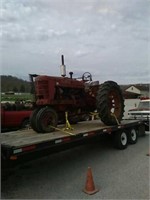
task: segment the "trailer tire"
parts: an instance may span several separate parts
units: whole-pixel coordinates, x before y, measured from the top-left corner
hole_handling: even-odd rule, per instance
[[[99,114],[99,116],[102,122],[107,125],[115,125],[122,120],[123,115],[124,111],[124,101],[123,97],[122,92],[119,86],[116,82],[112,81],[106,81],[101,85],[97,94],[96,101],[97,106],[97,110]]]
[[[136,129],[135,128],[131,128],[130,130],[129,128],[128,135],[128,143],[131,144],[136,144],[138,139],[138,134]]]
[[[52,132],[56,129],[53,127],[57,127],[58,122],[58,118],[57,114],[55,110],[49,107],[45,107],[41,109],[37,114],[36,119],[37,127],[38,131],[36,132],[43,133],[47,133]]]
[[[115,148],[122,150],[127,148],[128,144],[128,139],[126,131],[122,130],[124,131],[119,131],[115,133],[114,138],[114,142]]]

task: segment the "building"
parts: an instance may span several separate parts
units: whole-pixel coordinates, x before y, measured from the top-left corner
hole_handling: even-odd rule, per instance
[[[150,84],[136,84],[132,85],[122,85],[120,86],[122,90],[124,98],[126,99],[130,99],[143,98],[150,98]]]

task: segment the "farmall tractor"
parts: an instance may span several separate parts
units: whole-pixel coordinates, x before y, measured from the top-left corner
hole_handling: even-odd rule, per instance
[[[100,85],[98,81],[92,83],[92,76],[89,72],[85,72],[80,79],[73,78],[73,72],[70,72],[70,77],[66,77],[66,69],[64,63],[64,58],[62,54],[61,60],[62,58],[61,73],[61,77],[55,77],[51,76],[43,75],[30,74],[30,78],[33,84],[34,91],[35,97],[35,108],[31,116],[30,120],[31,126],[36,132],[41,133],[46,133],[54,131],[55,127],[60,123],[65,122],[65,112],[69,113],[68,114],[68,119],[70,123],[76,123],[79,121],[87,120],[91,112],[97,111],[101,121],[107,125],[114,125],[121,121],[123,116],[124,110],[124,102],[121,90],[117,83],[112,81],[107,81]]]

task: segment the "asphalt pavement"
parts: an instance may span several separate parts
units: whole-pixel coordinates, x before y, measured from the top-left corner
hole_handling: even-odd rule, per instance
[[[4,199],[150,199],[149,188],[150,188],[149,181],[150,174],[149,167],[149,156],[145,155],[150,152],[149,141],[149,133],[147,133],[145,137],[139,137],[137,144],[128,146],[126,150],[118,150],[114,148],[110,140],[106,137],[100,137],[99,140],[55,154],[25,164],[11,171],[6,177],[1,179],[1,198]],[[87,173],[87,168],[91,166],[95,188],[100,190],[96,194],[90,195],[86,194],[82,191],[85,187],[86,183]]]

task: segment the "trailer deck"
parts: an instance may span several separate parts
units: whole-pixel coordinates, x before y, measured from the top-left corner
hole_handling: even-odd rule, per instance
[[[89,133],[89,135],[96,134],[97,132],[102,133],[114,131],[117,129],[120,129],[124,127],[125,126],[126,128],[137,123],[137,121],[126,120],[122,121],[121,125],[116,126],[107,126],[103,124],[100,120],[95,120],[86,122],[88,121],[81,122],[75,125],[73,125],[72,124],[73,130],[69,131],[63,131],[64,125],[59,126],[60,131],[57,131],[59,130],[50,133],[46,133],[42,134],[43,133],[37,133],[31,129],[21,130],[1,134],[0,137],[1,145],[8,146],[10,146],[14,148],[25,147],[23,146],[41,143],[59,139],[65,138],[69,136],[74,137],[74,138],[79,135],[83,135],[85,138],[86,136],[85,134]]]

